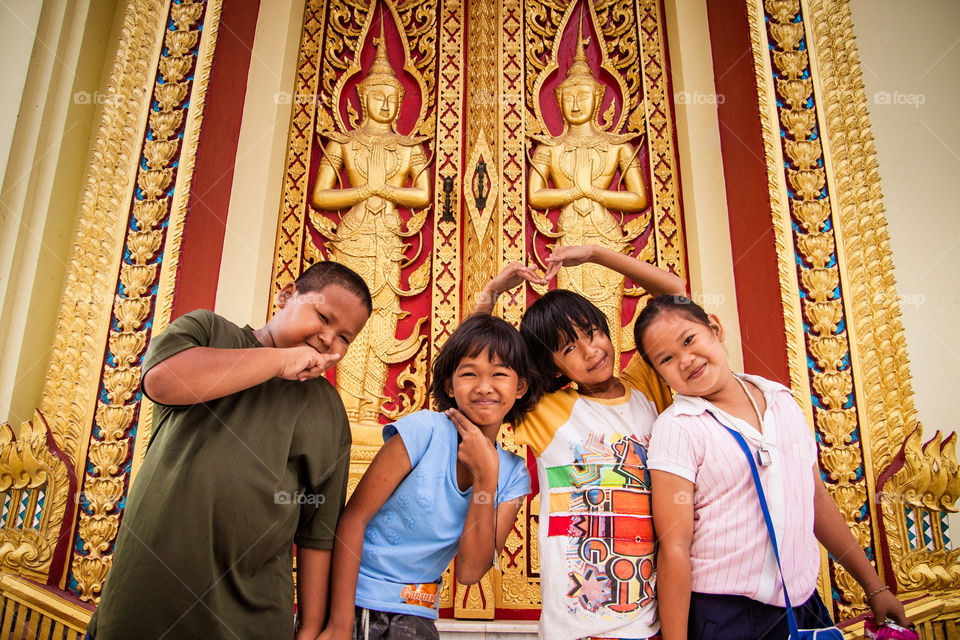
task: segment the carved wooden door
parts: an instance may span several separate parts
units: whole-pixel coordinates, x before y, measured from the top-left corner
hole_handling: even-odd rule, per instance
[[[662,5],[658,1],[524,0],[414,0],[405,2],[310,0],[305,11],[296,76],[271,295],[313,261],[331,258],[353,267],[371,284],[375,309],[370,321],[334,374],[354,430],[352,489],[381,443],[381,425],[430,405],[426,392],[432,359],[461,319],[471,311],[484,284],[511,260],[538,265],[556,244],[599,243],[634,255],[684,276],[686,267]],[[498,564],[477,586],[458,586],[448,568],[439,597],[442,615],[466,618],[535,619],[539,612],[538,497],[534,493],[523,506]],[[613,274],[586,268],[569,269],[557,283],[591,297],[608,316],[623,365],[633,353],[632,322],[643,291]],[[523,286],[501,297],[498,312],[517,325],[525,307],[543,291]],[[561,188],[579,189],[576,199],[558,205],[540,195]],[[525,456],[535,479],[534,461],[505,428],[501,435],[505,447]]]

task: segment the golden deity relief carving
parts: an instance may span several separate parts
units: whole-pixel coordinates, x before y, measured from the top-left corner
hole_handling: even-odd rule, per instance
[[[384,393],[390,364],[407,361],[423,349],[426,338],[419,332],[426,318],[419,319],[407,339],[396,338],[398,321],[408,314],[400,306],[400,298],[420,294],[429,283],[430,263],[427,259],[409,276],[406,288],[402,282],[402,270],[416,259],[407,259],[407,239],[421,234],[432,194],[426,169],[430,163],[423,145],[428,137],[400,135],[396,127],[405,92],[387,57],[382,25],[380,37],[375,40],[376,56],[367,76],[356,87],[363,115],[357,128],[349,131],[320,130],[322,154],[310,202],[315,211],[310,219],[325,239],[329,258],[352,268],[369,284],[373,298],[373,314],[337,368],[337,385],[352,423],[376,424],[382,411],[392,419],[418,407],[423,398],[411,400],[401,393],[397,408],[388,411],[383,406],[389,400]],[[317,212],[342,212],[339,224]],[[425,368],[425,358],[418,357],[411,368]],[[405,222],[399,209],[410,209],[411,215]],[[344,184],[340,173],[344,173],[349,184]]]
[[[557,137],[540,134],[531,135],[537,144],[532,153],[528,201],[536,231],[562,245],[596,244],[619,252],[630,253],[633,249],[631,242],[641,235],[649,223],[649,215],[639,217],[622,226],[615,213],[638,213],[648,209],[648,198],[638,155],[641,147],[634,147],[631,141],[639,136],[635,133],[613,134],[597,123],[606,88],[596,77],[587,60],[585,47],[590,41],[578,36],[575,56],[563,80],[554,91],[564,123],[563,132]],[[633,348],[630,331],[620,331],[624,278],[598,265],[587,264],[563,270],[558,275],[557,287],[576,291],[594,302],[606,315],[617,352]],[[535,210],[561,210],[555,228],[547,216]],[[613,113],[612,104],[602,119],[609,124]]]

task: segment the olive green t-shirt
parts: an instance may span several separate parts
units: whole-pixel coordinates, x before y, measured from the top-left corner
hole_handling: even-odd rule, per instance
[[[126,500],[112,566],[106,580],[102,600],[87,629],[96,640],[152,640],[293,638],[293,544],[318,549],[332,549],[336,524],[345,500],[351,437],[343,405],[335,389],[323,378],[302,382],[274,378],[252,388],[203,404],[175,407],[154,405],[154,432],[141,468]],[[250,327],[241,328],[207,310],[188,313],[153,339],[145,357],[143,371],[184,350],[197,346],[231,349],[262,347]]]

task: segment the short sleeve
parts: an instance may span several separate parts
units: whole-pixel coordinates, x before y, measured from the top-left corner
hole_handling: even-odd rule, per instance
[[[672,394],[670,388],[662,379],[644,360],[639,354],[634,354],[631,360],[621,373],[621,379],[632,388],[645,394],[655,405],[658,412],[662,412],[672,404]]]
[[[513,439],[516,444],[531,446],[528,436],[529,424],[527,415],[512,426],[513,432]]]
[[[143,361],[143,371],[144,375],[155,365],[187,349],[199,346],[206,346],[210,344],[212,330],[215,319],[213,312],[201,309],[189,312],[173,321],[166,330],[152,338]]]
[[[431,411],[419,411],[402,418],[383,428],[383,437],[385,442],[398,433],[403,442],[410,460],[411,467],[416,467],[419,463],[427,450],[437,426],[437,418],[441,415]]]
[[[671,473],[695,483],[698,470],[704,458],[703,443],[692,434],[690,423],[668,413],[659,417],[653,427],[648,453],[647,465],[649,469]]]
[[[500,480],[501,485],[498,489],[497,504],[530,494],[530,477],[524,461],[517,455],[507,452],[501,451],[500,456],[502,469]]]
[[[349,426],[340,430],[346,436],[341,438],[338,449],[338,454],[332,467],[318,485],[304,492],[304,499],[300,509],[300,517],[294,540],[295,544],[302,547],[329,550],[334,546],[336,525],[345,503],[349,472],[351,440]],[[343,419],[346,425],[346,418],[344,413]]]

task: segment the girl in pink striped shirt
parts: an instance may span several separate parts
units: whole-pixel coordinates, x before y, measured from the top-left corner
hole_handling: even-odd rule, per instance
[[[901,604],[883,584],[824,487],[819,472],[816,445],[803,414],[787,388],[760,377],[731,373],[723,348],[723,330],[718,319],[684,297],[666,295],[653,299],[639,316],[634,329],[638,352],[677,393],[673,403],[656,421],[647,457],[651,472],[654,521],[660,544],[658,559],[658,600],[664,640],[723,638],[727,640],[783,639],[788,637],[783,588],[790,594],[800,628],[816,628],[833,624],[815,588],[820,567],[819,541],[863,587],[876,620],[881,623],[889,616],[902,625],[909,625]],[[779,545],[784,576],[781,580],[749,466],[740,447],[725,427],[739,430],[760,463],[760,476]]]

